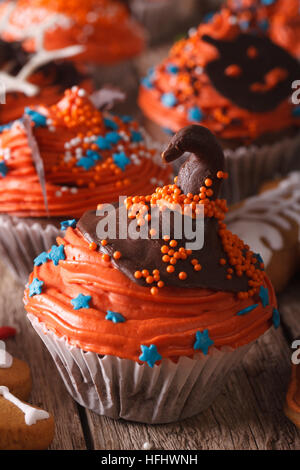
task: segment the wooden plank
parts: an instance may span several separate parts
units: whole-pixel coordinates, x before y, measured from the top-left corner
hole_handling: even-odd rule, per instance
[[[1,263],[0,265],[0,297],[1,301],[0,308],[0,324],[14,326],[18,329],[18,335],[13,339],[7,341],[7,350],[14,356],[24,360],[29,364],[32,372],[33,382],[33,388],[30,401],[34,404],[43,408],[53,414],[55,418],[56,429],[55,438],[50,449],[86,449],[85,441],[78,411],[77,405],[70,397],[59,375],[50,355],[26,318],[22,300],[24,288],[15,281]]]
[[[283,412],[283,406],[290,373],[290,350],[280,329],[271,334],[269,338],[260,340],[252,349],[244,362],[232,375],[214,404],[206,411],[193,418],[174,424],[150,426],[122,421],[114,421],[87,411],[87,416],[92,438],[92,444],[95,449],[123,450],[128,449],[142,449],[144,442],[150,442],[154,449],[180,450],[185,449],[189,450],[236,449],[300,449],[300,432],[286,418]]]

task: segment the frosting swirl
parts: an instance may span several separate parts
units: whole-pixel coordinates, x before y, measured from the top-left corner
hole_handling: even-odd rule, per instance
[[[47,215],[61,217],[80,217],[85,210],[94,209],[98,203],[110,201],[115,203],[121,193],[132,194],[153,189],[158,181],[168,182],[170,172],[168,168],[163,168],[159,161],[155,163],[156,150],[149,147],[144,135],[137,123],[127,116],[122,118],[98,111],[92,104],[83,90],[76,87],[67,91],[59,103],[49,108],[27,109],[26,112],[32,122],[32,133],[27,129],[21,119],[0,134],[0,143],[2,159],[2,172],[0,178],[0,212],[21,217],[46,217]],[[39,177],[36,167],[37,159],[42,164],[44,175],[43,181]]]

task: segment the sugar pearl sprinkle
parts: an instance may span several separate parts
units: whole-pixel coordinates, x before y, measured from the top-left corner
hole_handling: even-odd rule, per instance
[[[60,102],[50,108],[48,114],[46,122],[47,129],[54,132],[53,138],[60,142],[65,134],[67,139],[62,144],[62,153],[58,155],[51,167],[47,168],[48,180],[56,180],[58,174],[63,175],[65,184],[74,184],[70,191],[73,195],[80,187],[93,189],[100,181],[110,180],[118,190],[125,190],[131,183],[131,179],[126,174],[132,174],[131,165],[140,165],[144,159],[153,159],[157,151],[147,147],[143,133],[136,122],[132,120],[128,121],[117,116],[109,115],[104,115],[94,107],[84,90],[74,86],[70,90],[66,90],[64,96]],[[67,190],[58,189],[54,195],[61,199],[62,193]],[[5,153],[4,158],[9,158]]]

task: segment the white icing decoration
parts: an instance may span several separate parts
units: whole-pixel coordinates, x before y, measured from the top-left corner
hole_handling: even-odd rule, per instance
[[[15,12],[16,5],[12,2],[6,9],[0,22],[0,33],[4,31],[15,36],[17,40],[23,41],[29,38],[35,39],[36,52],[23,67],[16,76],[10,75],[8,71],[3,69],[0,73],[0,82],[5,88],[6,92],[21,92],[30,97],[39,93],[39,87],[30,83],[27,80],[37,69],[46,64],[59,59],[63,59],[77,55],[85,50],[84,46],[79,45],[75,45],[56,50],[45,51],[44,46],[44,39],[46,32],[52,30],[56,27],[68,28],[72,23],[71,19],[64,15],[55,13],[51,14],[49,18],[43,19],[37,23],[26,25],[26,11],[24,15],[24,26],[22,30],[13,26],[10,22],[11,15]],[[36,15],[44,18],[44,11],[49,16],[48,10],[42,9],[36,11]]]
[[[4,386],[0,386],[0,393],[4,398],[12,403],[17,407],[24,413],[25,417],[25,421],[26,425],[30,426],[36,424],[38,421],[48,419],[50,416],[48,412],[41,410],[35,408],[29,405],[24,403],[10,393],[8,388]]]
[[[248,199],[239,207],[229,212],[226,218],[228,228],[246,242],[250,248],[261,255],[264,261],[266,266],[270,263],[272,256],[272,250],[277,251],[284,247],[284,239],[281,230],[291,230],[292,225],[291,221],[296,222],[299,227],[299,243],[300,241],[300,172],[293,172],[277,186],[278,187]],[[269,245],[268,247],[265,242]]]
[[[0,369],[2,368],[4,369],[9,368],[12,366],[13,362],[13,357],[6,351],[5,346],[6,348],[4,341],[0,341]]]

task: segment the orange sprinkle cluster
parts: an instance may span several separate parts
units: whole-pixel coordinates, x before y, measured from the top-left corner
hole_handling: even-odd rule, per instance
[[[212,200],[213,193],[213,179],[209,178],[206,179],[198,194],[184,194],[176,184],[176,177],[175,184],[156,189],[155,193],[145,196],[138,196],[128,197],[125,202],[128,213],[128,217],[132,219],[136,218],[139,226],[143,225],[151,219],[149,212],[152,206],[158,206],[162,211],[167,207],[175,209],[174,204],[187,214],[186,207],[188,205],[190,216],[196,215],[198,210],[197,204],[204,205],[204,213],[205,217],[218,219],[218,233],[225,256],[218,261],[225,269],[224,276],[226,280],[231,280],[234,274],[239,277],[246,275],[249,279],[248,284],[249,288],[247,292],[239,292],[238,297],[242,299],[251,297],[258,292],[264,277],[262,264],[257,268],[257,259],[246,244],[228,230],[224,222],[225,215],[228,209],[225,200],[218,199]],[[183,247],[178,248],[177,240],[170,240],[170,236],[163,236],[165,243],[161,247],[162,262],[166,264],[166,272],[173,275],[176,270],[176,265],[179,260],[185,260],[193,254],[191,250],[187,250]],[[145,278],[147,284],[151,284],[156,281],[161,284],[157,287],[162,287],[158,269],[155,276],[151,276],[148,271],[145,269],[134,274],[136,279]],[[196,257],[190,261],[197,273],[203,268]],[[177,276],[181,280],[187,280],[187,273],[181,270]],[[216,177],[220,179],[228,177],[227,173],[218,170]],[[155,288],[152,293],[155,294],[159,291]]]
[[[122,150],[128,158],[133,154],[142,160],[147,152],[150,159],[155,155],[155,149],[149,149],[143,140],[132,146],[131,135],[132,131],[139,131],[138,123],[134,121],[127,123],[117,116],[109,116],[109,120],[113,122],[117,128],[116,132],[122,137],[118,144],[111,144],[111,149],[101,150],[96,142],[98,137],[103,137],[113,130],[106,127],[102,114],[92,103],[84,91],[74,86],[72,89],[66,90],[64,96],[57,104],[50,107],[47,120],[53,132],[53,139],[56,143],[55,152],[51,152],[51,159],[45,162],[45,167],[48,182],[61,182],[66,185],[75,183],[77,187],[86,187],[93,189],[102,181],[110,181],[120,190],[125,189],[131,185],[130,176],[132,172],[130,165],[123,171],[114,161],[113,154],[119,152],[117,147],[121,144]],[[98,153],[99,157],[90,168],[86,169],[78,164],[79,159],[86,156],[89,151]],[[37,138],[45,139],[44,134],[50,130],[39,128],[37,132]],[[57,143],[61,143],[61,151],[57,150]]]

